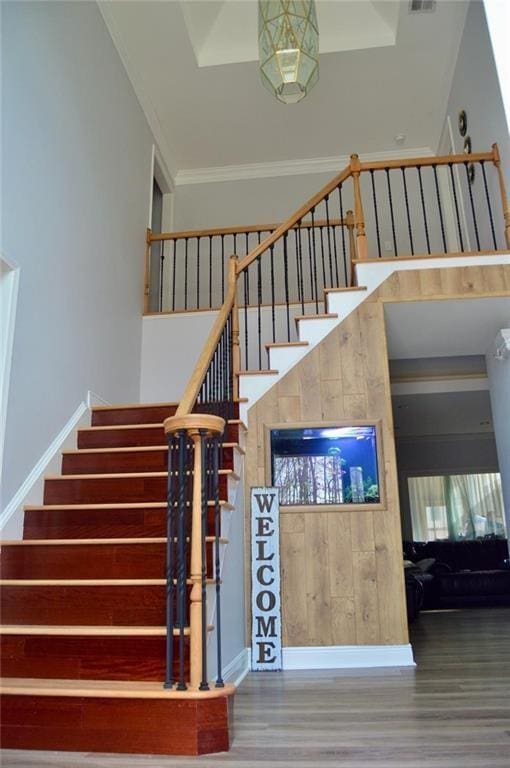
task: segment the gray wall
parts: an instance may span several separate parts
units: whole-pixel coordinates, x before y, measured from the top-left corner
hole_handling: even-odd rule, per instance
[[[412,540],[412,530],[407,479],[409,475],[459,474],[473,472],[499,472],[495,439],[492,433],[470,435],[466,434],[403,438],[396,443],[403,540]]]
[[[495,357],[496,345],[493,345],[486,355],[487,372],[489,380],[492,412],[501,477],[507,531],[510,537],[510,357],[506,356],[500,359]]]
[[[21,268],[7,419],[3,489],[6,504],[90,389],[109,401],[137,401],[139,392],[144,236],[149,214],[152,135],[95,2],[17,3],[2,3],[2,176],[3,252]]]

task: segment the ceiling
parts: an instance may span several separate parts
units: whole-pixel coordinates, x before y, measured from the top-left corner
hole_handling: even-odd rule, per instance
[[[319,83],[301,103],[286,106],[270,96],[260,82],[256,54],[257,35],[256,4],[253,0],[218,2],[135,1],[98,2],[105,21],[156,138],[163,163],[174,178],[181,170],[320,158],[357,153],[370,154],[396,150],[395,135],[404,134],[403,149],[436,147],[440,137],[451,79],[465,19],[467,4],[464,0],[441,0],[433,13],[410,14],[407,0],[398,3],[387,0],[346,2],[339,0],[317,3],[322,52]]]

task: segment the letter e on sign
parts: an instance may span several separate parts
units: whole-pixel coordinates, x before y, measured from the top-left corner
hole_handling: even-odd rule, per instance
[[[280,564],[279,539],[279,508],[278,489],[269,487],[257,487],[251,489],[251,530],[252,618],[252,669],[256,671],[282,670],[281,633]]]

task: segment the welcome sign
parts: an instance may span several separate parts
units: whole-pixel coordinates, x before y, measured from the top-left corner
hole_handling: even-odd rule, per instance
[[[251,489],[252,612],[252,670],[282,670],[281,635],[280,568],[279,543],[279,510],[278,489],[269,487],[257,487]]]

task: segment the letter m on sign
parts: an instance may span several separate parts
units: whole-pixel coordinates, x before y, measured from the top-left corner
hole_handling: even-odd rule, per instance
[[[279,512],[278,489],[269,487],[251,488],[251,568],[252,590],[251,603],[252,637],[252,670],[282,670],[281,633],[280,566],[279,547]]]

